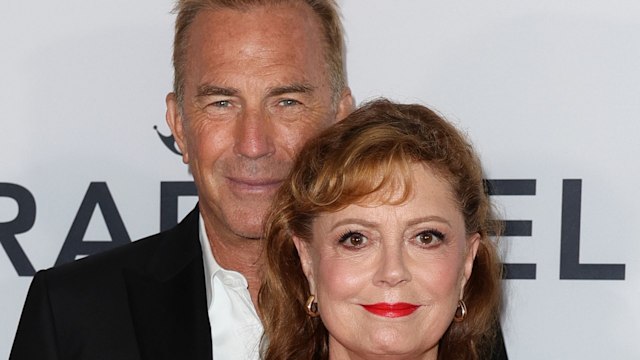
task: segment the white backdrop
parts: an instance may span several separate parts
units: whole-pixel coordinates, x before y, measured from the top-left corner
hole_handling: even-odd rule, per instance
[[[513,195],[495,196],[505,220],[520,220],[518,228],[502,242],[506,263],[524,263],[529,273],[511,272],[521,278],[506,279],[507,305],[503,325],[510,359],[639,359],[637,336],[640,325],[640,245],[633,226],[640,223],[640,168],[638,164],[640,121],[640,4],[635,1],[535,0],[506,1],[342,0],[348,47],[348,68],[351,87],[358,101],[382,95],[401,101],[432,105],[470,134],[482,157],[490,179],[520,180]],[[180,159],[163,145],[153,126],[163,134],[170,132],[164,122],[164,97],[171,87],[172,71],[170,63],[173,19],[171,1],[52,1],[33,0],[28,2],[4,1],[0,15],[0,109],[0,243],[0,358],[7,357],[31,276],[24,276],[35,270],[53,266],[65,243],[110,241],[112,237],[136,239],[160,230],[160,183],[191,179]],[[194,202],[193,197],[180,197],[179,214],[185,214]]]

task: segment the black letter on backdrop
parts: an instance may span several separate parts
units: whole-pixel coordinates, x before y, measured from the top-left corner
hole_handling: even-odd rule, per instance
[[[0,183],[0,197],[8,197],[14,199],[18,205],[18,213],[13,221],[5,222],[0,222],[0,242],[17,272],[19,276],[33,276],[35,273],[35,269],[21,247],[17,240],[16,235],[27,231],[31,229],[35,222],[36,214],[36,204],[33,196],[28,189],[16,184],[10,183]]]
[[[59,265],[65,263],[75,260],[77,255],[92,255],[130,242],[130,239],[113,199],[105,182],[91,182],[69,231],[55,265]],[[83,239],[90,222],[93,214],[97,206],[99,206],[103,215],[108,230],[111,237],[111,241],[84,241]]]
[[[193,181],[189,181],[187,182],[161,182],[160,227],[161,231],[167,230],[177,225],[179,221],[178,216],[178,198],[181,196],[197,196],[197,190]]]
[[[578,179],[564,179],[563,184],[562,207],[561,244],[560,271],[560,279],[579,280],[625,280],[625,264],[583,264],[579,263],[580,241],[581,199],[581,190],[582,180]]]
[[[524,179],[522,180],[486,180],[486,184],[489,194],[495,196],[536,196],[536,179]],[[525,264],[503,263],[504,271],[504,279],[536,279],[536,264],[523,263]],[[532,233],[532,221],[528,220],[504,220],[504,230],[502,236],[520,236],[531,237]]]

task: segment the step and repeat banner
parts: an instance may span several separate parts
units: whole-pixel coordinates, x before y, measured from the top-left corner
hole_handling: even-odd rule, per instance
[[[640,118],[640,3],[633,1],[506,1],[342,0],[348,51],[348,75],[358,103],[378,96],[432,106],[468,133],[481,155],[501,217],[508,222],[501,245],[508,277],[504,280],[506,303],[503,319],[506,345],[511,359],[640,359],[637,335],[640,328],[640,244],[635,227],[640,223]],[[0,14],[0,109],[0,310],[0,359],[8,355],[29,283],[34,272],[143,237],[172,225],[196,204],[189,173],[176,152],[164,120],[164,98],[172,83],[171,50],[174,18],[171,1],[35,1],[5,3]]]

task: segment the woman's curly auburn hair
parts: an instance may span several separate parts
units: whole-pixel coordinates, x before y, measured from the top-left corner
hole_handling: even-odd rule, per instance
[[[438,359],[483,359],[489,357],[495,340],[501,302],[501,266],[494,243],[489,236],[499,233],[500,223],[494,219],[488,195],[484,185],[481,164],[471,145],[455,127],[431,110],[421,105],[395,104],[383,98],[363,105],[345,119],[326,130],[302,149],[295,162],[290,174],[277,194],[265,226],[264,279],[259,295],[259,307],[265,330],[261,348],[263,358],[267,360],[312,359],[328,359],[328,333],[320,317],[310,318],[305,311],[305,302],[309,295],[309,288],[292,238],[294,234],[305,241],[312,239],[311,225],[315,217],[324,212],[333,212],[360,201],[399,180],[404,187],[405,199],[411,190],[411,164],[418,162],[424,163],[449,183],[464,217],[467,234],[479,233],[481,237],[471,276],[465,286],[463,299],[469,311],[463,322],[452,322],[440,341]]]

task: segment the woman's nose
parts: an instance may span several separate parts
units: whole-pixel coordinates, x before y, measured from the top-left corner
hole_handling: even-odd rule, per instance
[[[379,266],[374,277],[374,282],[377,286],[390,287],[398,286],[403,283],[411,281],[411,274],[406,263],[406,255],[401,246],[394,246],[392,247],[383,247],[379,259]]]

